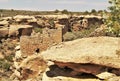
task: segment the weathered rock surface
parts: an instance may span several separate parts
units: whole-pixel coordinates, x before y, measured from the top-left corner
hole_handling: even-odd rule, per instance
[[[13,69],[14,67],[12,75],[10,77],[11,80],[15,80],[15,78],[19,81],[41,81],[43,72],[45,71],[46,67],[46,63],[42,58],[40,55],[35,55],[31,56],[22,60],[23,59],[14,58],[17,60],[14,60],[14,64]]]
[[[107,81],[120,81],[120,77],[112,77],[106,80]]]
[[[42,75],[43,71],[44,72],[46,68],[46,63],[42,58],[42,57],[38,55],[35,55],[31,56],[23,60],[20,65],[20,68],[22,68],[21,73],[22,80],[30,79],[34,79]]]
[[[115,74],[107,72],[103,72],[103,73],[96,75],[98,77],[102,79],[108,79],[112,77],[115,77]]]
[[[5,20],[1,21],[0,22],[0,27],[3,26],[8,26],[9,24],[9,22]]]
[[[9,31],[8,33],[8,28],[4,27],[6,28],[0,28],[0,37],[4,37],[4,39],[7,35],[8,37]]]
[[[54,62],[54,65],[56,65],[63,70],[61,71],[63,72],[59,74],[57,73],[60,72],[59,69],[55,72],[52,73],[52,75],[63,76],[69,76],[71,77],[82,74],[83,73],[91,74],[101,79],[108,79],[110,77],[117,76],[115,75],[120,75],[120,56],[119,58],[120,52],[120,48],[119,43],[120,45],[120,40],[119,38],[109,37],[95,37],[91,38],[85,38],[72,41],[62,43],[62,44],[55,46],[54,46],[46,51],[42,52],[42,57],[43,55],[44,59]],[[52,70],[52,68],[54,67],[50,66],[50,70]],[[65,70],[64,69],[66,69],[66,72],[67,73],[62,73],[65,72]],[[67,69],[65,68],[67,67]]]
[[[59,62],[68,63],[86,63],[95,64],[111,67],[116,68],[120,68],[120,60],[119,56],[120,44],[120,40],[119,38],[109,37],[95,37],[91,38],[85,38],[72,41],[63,43],[63,44],[56,46],[53,47],[44,52],[42,52],[42,54],[45,59]]]
[[[18,35],[22,36],[26,35],[29,36],[32,32],[33,27],[30,25],[11,25],[9,31],[9,35],[12,36],[18,36]]]
[[[10,27],[6,27],[0,28],[0,37],[4,37],[8,36],[13,37],[18,37],[18,34],[20,36],[27,35],[27,36],[31,35],[31,34],[33,27],[30,25],[11,25]]]
[[[34,16],[22,15],[16,15],[18,16],[14,16],[15,21],[19,23],[24,23],[25,22],[29,23],[32,22],[36,22],[37,21]]]
[[[4,55],[0,52],[0,59],[4,59]]]

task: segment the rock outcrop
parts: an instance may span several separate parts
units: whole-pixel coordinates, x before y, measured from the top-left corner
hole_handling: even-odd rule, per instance
[[[74,31],[80,31],[82,29],[89,29],[90,24],[93,24],[98,23],[100,26],[103,22],[102,21],[102,17],[96,16],[84,16],[86,15],[82,16],[83,15],[79,16],[77,16],[71,15],[73,16],[67,15],[40,15],[36,16],[22,15],[18,15],[13,17],[9,17],[1,18],[0,21],[0,30],[10,31],[11,32],[7,32],[7,34],[2,32],[3,31],[0,31],[1,34],[0,37],[5,37],[6,35],[10,36],[12,36],[10,35],[15,36],[15,32],[11,30],[16,30],[16,28],[19,28],[16,26],[20,25],[23,26],[22,29],[26,29],[25,26],[26,28],[28,24],[29,25],[28,27],[28,31],[30,31],[29,28],[31,25],[32,29],[37,28],[46,28],[46,27],[51,29],[55,29],[62,26],[63,30],[63,34],[64,34],[69,31],[73,30]],[[14,29],[13,28],[14,25]]]
[[[9,35],[8,28],[0,28],[0,37],[4,37],[5,38]]]
[[[33,27],[30,25],[9,25],[11,26],[7,27],[0,28],[0,36],[1,38],[10,37],[18,37],[26,35],[24,36],[30,36],[32,32]]]
[[[2,20],[4,21],[0,21],[0,27],[8,26],[9,24],[10,23],[6,20]]]
[[[55,65],[56,65],[61,68],[65,68],[66,67],[72,69],[72,71],[68,74],[71,76],[76,75],[80,73],[85,73],[92,74],[102,79],[104,79],[104,76],[103,78],[99,77],[100,74],[104,72],[112,73],[116,75],[120,75],[120,56],[119,58],[120,52],[119,53],[120,47],[120,40],[119,38],[109,37],[95,37],[91,38],[85,38],[72,41],[63,43],[57,46],[54,46],[46,51],[42,52],[42,57],[43,55],[44,59],[49,60],[55,63]]]
[[[46,61],[45,62],[41,55],[35,54],[31,56],[25,57],[27,58],[23,58],[21,55],[21,50],[19,49],[21,49],[19,45],[17,47],[16,45],[15,51],[16,49],[15,57],[13,59],[13,66],[11,68],[13,72],[11,76],[10,77],[11,81],[17,80],[20,81],[30,81],[28,80],[33,81],[41,81],[43,72],[46,70],[47,65],[45,64],[47,64]]]

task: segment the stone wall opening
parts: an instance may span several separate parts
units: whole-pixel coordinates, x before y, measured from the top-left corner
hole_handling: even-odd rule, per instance
[[[59,29],[43,29],[43,32],[41,34],[37,34],[32,36],[24,36],[24,35],[20,37],[20,45],[23,58],[25,56],[33,55],[35,52],[37,54],[41,52],[41,51],[45,51],[48,47],[54,46],[52,45],[57,44],[61,42],[62,42],[62,28],[57,28]]]
[[[40,49],[38,47],[35,51],[37,54],[40,53]]]

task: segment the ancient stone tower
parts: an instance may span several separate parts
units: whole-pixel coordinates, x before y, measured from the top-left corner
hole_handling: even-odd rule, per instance
[[[35,36],[22,36],[20,39],[20,44],[22,55],[25,56],[32,55],[36,53],[40,53],[40,52],[45,50],[50,47],[54,44],[58,44],[58,43],[62,42],[62,28],[55,29],[51,29],[45,28],[47,29],[44,29],[42,34],[39,34]]]

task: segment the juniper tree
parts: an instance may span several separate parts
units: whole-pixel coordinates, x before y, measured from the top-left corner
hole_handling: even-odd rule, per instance
[[[112,35],[119,37],[120,37],[120,0],[109,0],[109,3],[112,5],[109,7],[108,8],[110,12],[109,16],[107,17],[106,24],[108,28],[107,27],[107,32]]]

